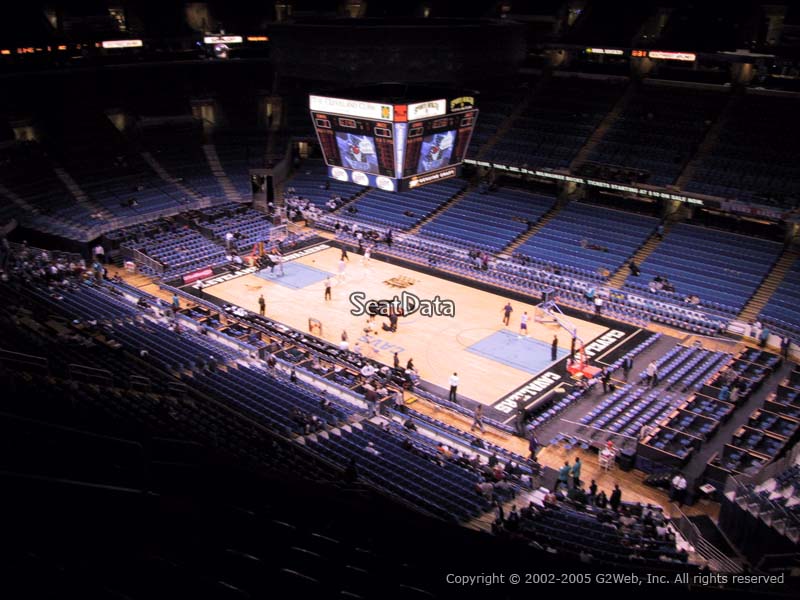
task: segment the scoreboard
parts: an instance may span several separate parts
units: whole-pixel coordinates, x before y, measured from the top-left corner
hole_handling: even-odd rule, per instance
[[[323,155],[331,178],[394,192],[407,190],[457,176],[471,138],[477,118],[474,96],[462,95],[410,103],[393,101],[384,102],[311,95],[309,99],[310,113]]]

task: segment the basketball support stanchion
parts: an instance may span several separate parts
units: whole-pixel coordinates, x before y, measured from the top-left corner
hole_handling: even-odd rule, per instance
[[[575,378],[579,374],[588,379],[595,377],[601,370],[599,367],[593,366],[587,364],[584,348],[584,342],[577,334],[577,329],[568,325],[559,318],[559,316],[565,316],[553,299],[547,296],[547,300],[541,303],[538,307],[550,319],[546,319],[537,316],[535,320],[542,323],[548,322],[552,322],[556,323],[565,330],[579,343],[578,360],[573,360],[567,367],[568,372]]]

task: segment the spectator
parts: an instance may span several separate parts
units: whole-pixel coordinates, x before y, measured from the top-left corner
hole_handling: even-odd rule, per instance
[[[608,393],[611,389],[611,371],[609,367],[606,367],[602,370],[600,378],[602,383],[604,393]]]
[[[658,369],[655,361],[651,361],[648,365],[646,370],[646,374],[648,379],[648,385],[651,387],[656,387],[658,384]]]
[[[557,491],[562,485],[566,488],[569,489],[568,481],[571,470],[571,468],[568,461],[565,461],[564,465],[560,468],[558,474],[558,478],[556,486]]]
[[[687,481],[681,472],[677,472],[671,481],[671,494],[670,499],[673,501],[677,501],[682,508],[684,502],[687,488]]]
[[[628,355],[623,360],[622,366],[623,370],[624,377],[626,382],[628,381],[630,372],[633,367],[633,358]]]
[[[571,472],[573,479],[573,488],[579,488],[581,483],[580,479],[582,463],[580,457],[576,457],[574,463],[572,467]]]
[[[789,359],[789,352],[791,344],[791,340],[788,336],[784,335],[781,339],[781,343],[780,347],[781,349],[781,354],[784,359]]]
[[[609,500],[609,504],[614,511],[618,512],[621,501],[621,490],[618,484],[615,484],[614,490],[613,490]]]
[[[602,313],[603,300],[598,294],[594,299],[594,303],[595,315],[599,317]]]
[[[477,484],[476,487],[478,493],[482,494],[487,500],[491,501],[493,496],[494,490],[494,484],[488,481],[484,481]]]
[[[530,451],[529,459],[535,462],[537,459],[538,452],[540,451],[541,447],[538,440],[533,432],[531,432],[529,442],[529,453]]]

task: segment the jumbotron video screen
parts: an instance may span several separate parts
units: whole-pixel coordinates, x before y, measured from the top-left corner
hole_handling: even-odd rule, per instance
[[[310,95],[309,100],[310,112],[330,177],[393,192],[408,190],[456,176],[467,151],[477,119],[474,96],[462,95],[411,103],[376,102],[351,98]]]

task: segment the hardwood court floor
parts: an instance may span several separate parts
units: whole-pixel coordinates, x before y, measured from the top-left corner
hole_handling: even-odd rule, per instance
[[[508,298],[374,259],[365,265],[360,255],[352,253],[341,281],[336,276],[340,251],[332,248],[299,258],[297,262],[331,273],[334,280],[332,301],[324,301],[324,283],[320,281],[298,290],[250,274],[205,288],[206,293],[253,311],[258,311],[258,296],[264,293],[267,316],[299,330],[308,331],[308,320],[311,316],[324,324],[322,338],[337,343],[343,330],[347,331],[351,349],[363,333],[367,318],[351,315],[350,293],[362,290],[368,299],[390,298],[401,291],[383,282],[403,276],[414,281],[407,290],[422,298],[431,299],[437,296],[455,302],[455,317],[427,317],[416,314],[400,319],[397,333],[380,332],[372,345],[360,341],[364,354],[391,366],[394,351],[398,352],[402,364],[412,357],[422,379],[448,389],[448,378],[455,370],[460,378],[458,393],[483,404],[491,404],[533,378],[534,374],[467,350],[469,346],[503,329],[502,310]],[[522,313],[526,310],[530,316],[528,336],[546,343],[542,350],[549,365],[550,344],[554,334],[558,336],[560,348],[569,350],[570,335],[554,323],[536,323],[534,305],[511,300],[514,310],[508,330],[517,334]],[[604,326],[571,317],[562,318],[577,330],[578,336],[587,342],[606,331]]]

